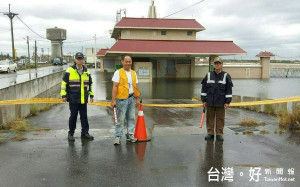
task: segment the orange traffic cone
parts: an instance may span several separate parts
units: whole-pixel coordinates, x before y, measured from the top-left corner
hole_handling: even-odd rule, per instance
[[[151,140],[147,138],[146,128],[142,105],[140,105],[138,115],[138,117],[135,130],[134,136],[138,141],[139,142],[144,142],[149,141]]]

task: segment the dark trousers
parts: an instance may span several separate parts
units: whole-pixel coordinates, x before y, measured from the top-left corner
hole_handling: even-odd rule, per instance
[[[81,134],[85,134],[88,133],[89,129],[89,126],[87,116],[87,104],[69,103],[70,112],[69,125],[69,134],[74,134],[76,128],[76,124],[78,113],[78,112],[80,113],[81,127],[82,127]]]
[[[206,123],[207,127],[207,133],[211,135],[214,135],[215,133],[215,126],[214,124],[216,118],[216,134],[219,135],[223,135],[224,124],[225,118],[225,111],[224,107],[207,107],[207,125]]]

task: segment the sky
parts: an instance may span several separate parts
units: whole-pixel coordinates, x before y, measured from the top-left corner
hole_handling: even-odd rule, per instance
[[[195,19],[207,29],[197,33],[197,40],[228,40],[232,41],[248,53],[245,55],[231,56],[226,58],[243,59],[258,59],[254,56],[263,51],[270,51],[276,55],[275,59],[282,60],[300,60],[300,0],[251,0],[247,1],[243,0],[204,0],[204,1],[183,11],[173,15],[167,18]],[[151,0],[87,0],[83,1],[75,0],[53,0],[49,1],[33,0],[0,0],[0,12],[4,12],[8,12],[8,4],[11,4],[11,12],[19,14],[18,17],[25,22],[28,26],[42,37],[46,37],[46,29],[55,27],[56,26],[67,30],[67,40],[64,41],[63,49],[65,54],[73,54],[86,48],[109,48],[115,43],[114,39],[110,38],[109,30],[112,30],[116,22],[116,12],[120,9],[126,9],[126,17],[147,17],[149,7]],[[50,41],[40,37],[31,31],[16,17],[13,20],[15,44],[18,55],[27,55],[27,46],[25,38],[29,35],[30,41],[30,50],[32,55],[35,40],[37,40],[38,54],[43,50],[46,55],[51,48]],[[165,17],[175,12],[198,2],[200,0],[155,0],[156,11],[159,18]],[[0,13],[0,53],[11,53],[11,45],[10,20],[7,16]],[[96,34],[96,44],[93,38]]]

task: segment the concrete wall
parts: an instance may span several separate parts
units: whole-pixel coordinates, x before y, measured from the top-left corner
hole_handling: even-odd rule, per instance
[[[289,113],[300,108],[299,101],[297,104],[297,102],[295,103],[291,103],[293,104],[289,107],[288,108],[289,103],[274,104],[264,105],[252,106],[240,107],[242,108],[258,112],[262,112],[268,114],[280,115]],[[241,102],[252,102],[254,101],[269,100],[265,98],[260,98],[245,96],[242,97],[237,95],[233,95],[233,97],[232,102],[236,103]]]
[[[196,40],[196,33],[194,30],[191,36],[188,36],[187,34],[187,30],[164,30],[166,31],[166,35],[161,35],[161,31],[163,30],[158,30],[140,29],[123,29],[121,32],[121,39],[140,39],[159,40]]]
[[[256,65],[251,65],[247,66],[245,65],[241,66],[235,65],[228,65],[224,64],[223,67],[223,71],[224,71],[228,72],[231,76],[233,78],[252,78],[250,79],[257,78],[262,78],[262,66]],[[208,71],[209,70],[208,65],[209,64],[199,64],[201,65],[197,65],[193,68],[195,68],[195,74],[194,72],[195,78],[204,78]]]
[[[59,72],[43,77],[39,78],[19,84],[2,89],[0,89],[0,93],[1,97],[0,100],[5,100],[26,99],[38,97],[54,97],[52,90],[55,89],[59,92],[60,88],[60,85],[64,71]],[[4,124],[13,120],[17,118],[22,118],[28,116],[30,113],[30,108],[34,107],[38,109],[44,105],[37,105],[39,106],[23,105],[0,106],[0,125]]]
[[[265,79],[270,77],[270,57],[260,57],[260,62],[262,66],[261,78]]]
[[[257,78],[261,78],[261,76],[262,68],[260,67],[223,67],[223,70],[227,72],[231,75],[232,78],[252,78],[250,79]]]

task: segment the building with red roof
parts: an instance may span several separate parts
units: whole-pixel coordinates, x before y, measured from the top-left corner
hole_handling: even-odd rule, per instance
[[[137,71],[139,79],[147,81],[152,81],[152,77],[194,78],[204,76],[197,73],[195,69],[195,57],[207,57],[211,59],[216,56],[233,55],[241,55],[247,53],[232,41],[222,41],[200,40],[196,40],[196,34],[202,31],[206,28],[194,19],[173,19],[151,18],[132,18],[124,17],[118,22],[117,22],[110,36],[115,39],[116,43],[109,49],[101,49],[96,56],[100,57],[100,65],[102,70],[113,71],[116,64],[121,64],[121,56],[125,54],[129,54],[132,56],[133,64],[133,69]]]

